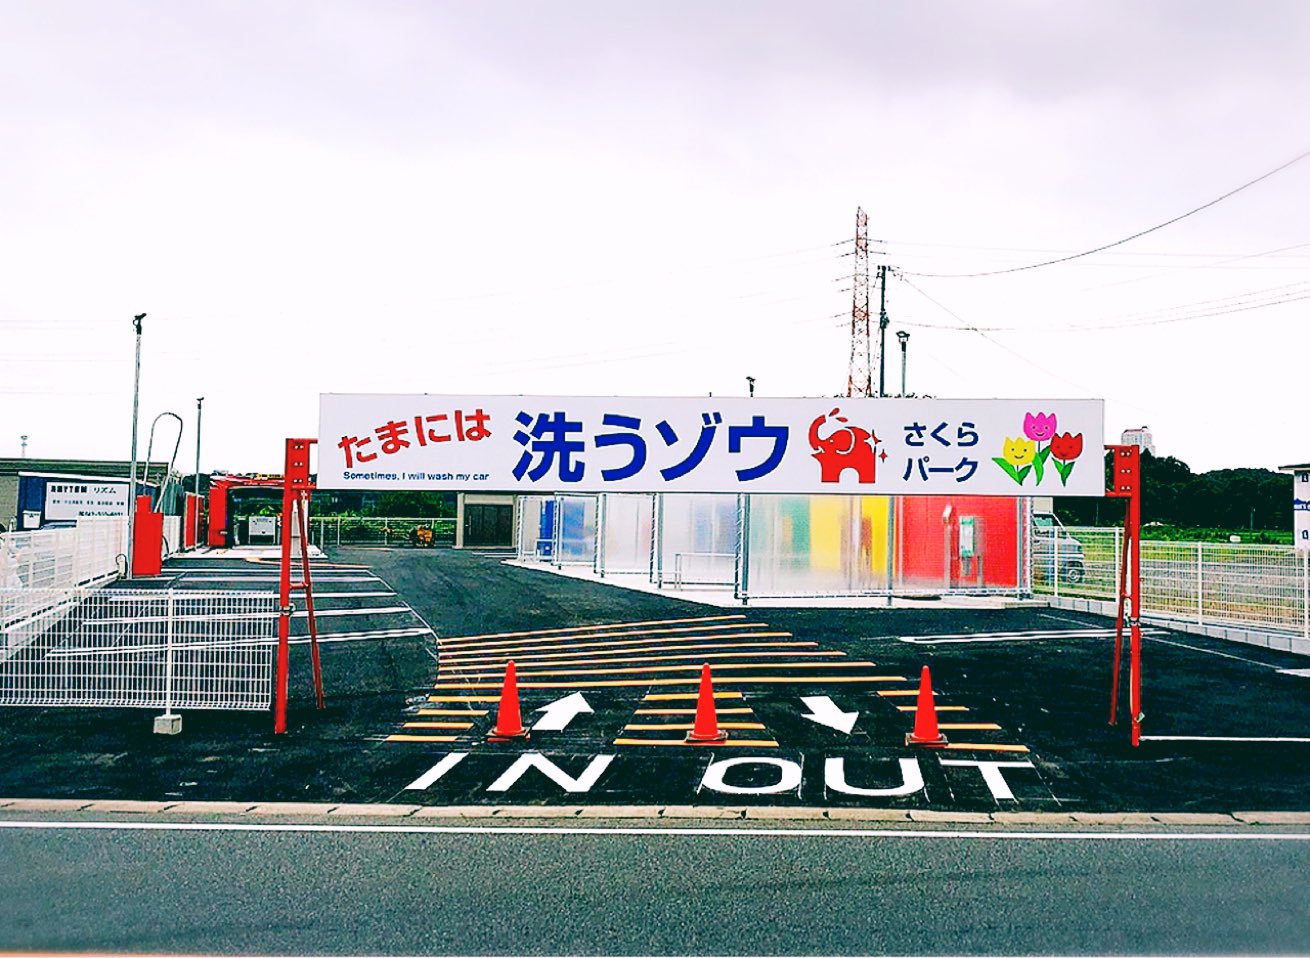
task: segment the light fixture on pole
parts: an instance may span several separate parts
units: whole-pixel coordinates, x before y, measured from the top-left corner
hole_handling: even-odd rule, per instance
[[[137,484],[136,476],[137,466],[137,445],[142,322],[147,313],[135,315],[133,321],[135,332],[135,367],[131,443],[130,481],[128,501],[128,538],[126,550],[126,564],[125,577],[131,579],[133,573],[135,518],[135,507]]]
[[[748,384],[749,397],[753,398],[755,391],[755,377],[751,376],[745,376]]]
[[[28,436],[24,434],[20,436],[21,444],[21,458],[26,458]]]
[[[197,398],[197,424],[195,470],[193,480],[193,492],[196,498],[193,521],[193,539],[194,547],[199,547],[200,507],[199,494],[201,427],[202,407],[204,396]]]
[[[900,343],[902,355],[902,378],[900,394],[904,398],[906,394],[906,379],[907,351],[908,341],[910,337],[910,333],[900,329],[896,334]]]

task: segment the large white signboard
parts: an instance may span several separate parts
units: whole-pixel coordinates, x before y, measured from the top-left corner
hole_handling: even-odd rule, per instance
[[[709,492],[984,495],[1104,495],[1103,404],[1101,400],[950,400],[818,398],[762,399],[323,394],[320,403],[318,486],[325,489],[412,489],[535,492]]]
[[[1294,541],[1296,548],[1300,550],[1310,550],[1310,470],[1305,471],[1297,471],[1294,475],[1293,489]]]
[[[129,482],[101,482],[52,479],[47,483],[45,493],[45,521],[74,520],[83,516],[119,516],[127,514]]]

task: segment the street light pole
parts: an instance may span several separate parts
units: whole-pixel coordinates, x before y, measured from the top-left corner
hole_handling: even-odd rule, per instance
[[[200,511],[199,489],[200,461],[201,428],[202,406],[204,397],[197,397],[197,424],[195,470],[193,481],[193,491],[196,498],[195,509],[193,521],[193,539],[194,547],[198,548],[200,544],[199,539]]]
[[[748,384],[749,397],[753,398],[755,390],[755,377],[751,376],[745,376]]]
[[[902,330],[897,332],[897,336],[900,342],[902,355],[902,377],[900,396],[905,397],[907,391],[906,384],[907,348],[910,334],[906,331]]]
[[[140,369],[142,322],[147,313],[136,314],[133,320],[135,331],[135,369],[131,445],[130,481],[128,509],[128,530],[126,578],[131,579],[133,574],[135,513],[137,481],[136,477],[137,467],[137,449]]]

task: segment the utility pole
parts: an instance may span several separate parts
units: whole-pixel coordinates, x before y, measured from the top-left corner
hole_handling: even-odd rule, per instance
[[[131,579],[133,574],[135,517],[137,482],[136,476],[137,468],[137,449],[140,365],[142,328],[142,322],[147,314],[143,313],[135,315],[133,320],[135,331],[135,369],[131,445],[130,481],[128,508],[128,533],[126,578]]]
[[[193,535],[194,547],[199,547],[200,502],[199,492],[201,428],[202,405],[204,400],[203,396],[197,398],[197,426],[195,468],[193,480],[193,492],[196,497],[195,509],[193,523]]]
[[[887,269],[886,265],[879,265],[877,271],[878,279],[880,286],[880,306],[879,329],[880,333],[878,346],[879,364],[879,387],[878,394],[879,398],[885,398],[887,394],[885,388],[885,341],[889,320],[886,309],[886,283]]]
[[[867,215],[861,208],[857,208],[856,223],[850,358],[848,369],[848,397],[867,397],[872,395],[870,352],[869,293]]]

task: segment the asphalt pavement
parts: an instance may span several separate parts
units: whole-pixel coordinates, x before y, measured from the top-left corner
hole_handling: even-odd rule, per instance
[[[0,746],[0,798],[238,802],[395,803],[416,806],[580,805],[825,808],[974,813],[1236,812],[1310,809],[1310,718],[1303,657],[1155,629],[1145,637],[1144,732],[1167,739],[1129,748],[1126,721],[1108,725],[1111,643],[1106,619],[1041,608],[727,609],[506,564],[502,555],[404,548],[340,550],[316,565],[323,655],[327,708],[313,708],[307,647],[294,646],[289,734],[274,737],[268,713],[186,712],[179,737],[152,735],[149,713],[134,710],[5,708]],[[187,557],[170,563],[160,584],[210,588],[225,576],[244,579],[242,587],[275,588],[275,564]],[[687,745],[701,662],[711,662],[725,743]],[[922,666],[929,665],[946,749],[907,747]],[[527,740],[488,741],[497,716],[505,662],[515,657]],[[558,703],[577,694],[588,709],[563,717]]]

